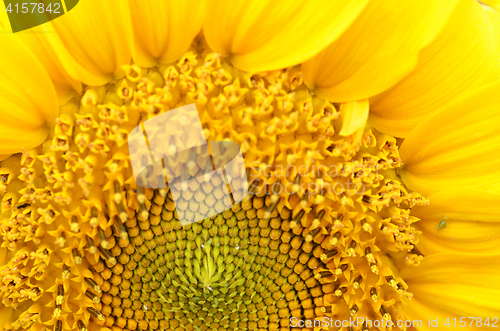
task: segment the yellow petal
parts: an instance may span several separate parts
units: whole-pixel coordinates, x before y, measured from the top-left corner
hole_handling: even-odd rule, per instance
[[[379,130],[398,137],[406,137],[413,128],[441,109],[445,105],[467,92],[497,80],[500,75],[500,35],[499,12],[490,8],[484,9],[475,1],[462,0],[452,14],[450,19],[434,42],[423,50],[419,58],[419,63],[413,72],[391,89],[371,99],[370,123]]]
[[[434,319],[439,316],[439,329],[448,329],[444,324],[446,317],[457,317],[457,327],[461,316],[468,317],[481,317],[484,321],[486,317],[494,317],[500,315],[500,285],[499,278],[500,272],[499,255],[487,256],[452,254],[445,253],[426,256],[418,267],[408,266],[399,273],[409,287],[409,291],[413,293],[414,297],[405,308],[405,312],[414,318],[423,320],[425,329],[429,329],[427,323],[429,318]],[[466,327],[461,330],[469,330],[470,319]]]
[[[493,193],[474,189],[450,189],[439,192],[428,197],[430,204],[427,206],[417,206],[412,209],[412,214],[418,217],[426,220],[439,221],[445,218],[451,221],[491,222],[500,222],[500,194]]]
[[[200,0],[192,0],[182,1],[170,0],[166,1],[148,0],[130,0],[130,9],[132,14],[132,24],[134,39],[133,56],[136,63],[142,66],[150,67],[157,64],[158,60],[162,63],[170,63],[179,59],[184,52],[188,49],[196,35],[200,32],[204,17],[205,9],[204,7],[205,3]]]
[[[33,31],[38,29],[34,28],[27,32],[20,32],[15,35],[17,36],[25,38],[25,42],[40,61],[49,75],[56,91],[60,105],[64,104],[77,94],[81,93],[82,87],[80,81],[71,78],[64,69],[52,49],[46,49],[33,32]]]
[[[42,143],[48,135],[49,127],[53,125],[58,112],[57,96],[49,76],[43,66],[29,48],[20,42],[15,34],[1,34],[0,41],[5,50],[0,53],[0,118],[0,155],[9,154],[31,149]]]
[[[420,50],[431,42],[443,26],[459,0],[441,2],[430,0],[412,1],[378,0],[371,1],[359,17],[346,31],[340,38],[314,58],[303,64],[302,68],[306,85],[320,96],[334,102],[342,102],[369,98],[387,89],[395,84],[412,70],[416,66]]]
[[[471,322],[476,322],[476,320],[472,320],[473,315],[465,315],[461,316],[457,315],[452,315],[440,306],[436,308],[434,305],[430,306],[425,298],[417,299],[413,298],[403,309],[409,319],[416,330],[421,331],[452,330],[457,331],[462,330],[483,330],[487,328],[482,324],[486,322],[486,318],[488,318],[488,322],[491,327],[496,321],[490,316],[484,318],[480,317],[481,321],[480,326],[477,326],[473,323],[471,326]],[[411,328],[406,330],[412,330]]]
[[[131,34],[130,12],[127,1],[115,0],[102,1],[98,0],[86,0],[80,2],[75,8],[63,16],[41,26],[46,33],[39,36],[46,48],[52,48],[57,56],[63,67],[70,77],[85,84],[93,86],[105,84],[114,78],[120,77],[124,75],[121,65],[130,64],[131,58],[130,44],[132,39]]]
[[[486,185],[479,187],[482,191],[484,191],[492,193],[500,194],[500,181],[496,181],[498,182],[490,183],[489,183]]]
[[[210,47],[216,52],[229,57],[238,68],[248,71],[263,71],[279,69],[298,64],[312,57],[340,36],[359,14],[368,1],[364,0],[352,0],[348,1],[334,0],[300,0],[294,1],[276,0],[243,1],[223,0],[207,0],[207,13],[203,29],[205,36]]]
[[[348,136],[352,134],[359,129],[365,126],[368,118],[369,110],[369,104],[367,99],[363,100],[343,103],[340,106],[341,117],[342,121],[342,127],[339,133],[342,136]]]
[[[500,254],[500,227],[498,223],[486,222],[476,222],[452,220],[446,220],[446,225],[441,225],[441,221],[434,221],[425,219],[417,223],[417,229],[422,231],[417,246],[418,250],[426,256],[430,254],[443,253],[493,254]]]
[[[500,83],[495,83],[471,93],[461,98],[430,119],[416,127],[407,137],[400,148],[400,155],[405,165],[401,168],[400,174],[406,186],[426,196],[451,188],[477,188],[497,181],[500,176],[500,169],[498,155],[500,148]]]
[[[500,0],[482,0],[481,2],[498,10],[500,10]]]
[[[38,39],[38,35],[43,32],[38,26],[25,31],[23,31],[16,33],[16,38],[26,44],[37,57],[48,73],[54,85],[59,99],[59,103],[62,104],[66,103],[70,98],[81,91],[81,83],[72,79],[67,75],[51,49],[46,49]],[[0,2],[0,33],[12,33],[12,31],[5,6],[3,2]]]
[[[427,198],[430,202],[429,206],[417,206],[412,209],[412,214],[422,220],[417,223],[418,230],[422,231],[417,247],[419,251],[425,255],[442,252],[464,252],[480,254],[500,254],[500,225],[496,222],[500,222],[500,194],[470,189],[452,189],[439,192]]]

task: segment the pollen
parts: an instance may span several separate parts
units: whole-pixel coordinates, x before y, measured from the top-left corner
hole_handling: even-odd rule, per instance
[[[413,224],[419,220],[411,215],[411,208],[428,200],[407,190],[395,173],[401,165],[396,140],[365,125],[349,136],[339,136],[342,123],[338,104],[333,104],[312,94],[302,82],[300,67],[262,73],[241,72],[219,55],[197,43],[176,63],[149,68],[136,65],[124,66],[125,76],[104,86],[86,87],[81,95],[60,107],[60,114],[50,135],[42,146],[11,157],[0,164],[1,236],[0,298],[5,306],[16,310],[4,330],[95,330],[103,326],[114,330],[277,330],[289,328],[290,318],[319,319],[324,316],[346,319],[353,317],[393,320],[405,319],[400,307],[411,295],[411,290],[397,272],[406,264],[418,264],[423,257],[413,250],[419,234]],[[170,188],[154,189],[139,187],[132,172],[127,139],[129,132],[141,123],[165,112],[192,103],[196,103],[206,140],[235,142],[240,146],[244,157],[250,192],[241,203],[231,205],[221,199],[220,184],[200,176],[198,183],[185,184],[182,203],[174,204]],[[218,215],[182,227],[179,220],[197,211],[205,212],[214,209]],[[198,160],[192,159],[171,166],[177,172],[202,173]]]

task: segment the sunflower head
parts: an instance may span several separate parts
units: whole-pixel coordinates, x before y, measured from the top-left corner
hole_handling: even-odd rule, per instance
[[[367,103],[349,103],[338,106],[311,94],[303,84],[300,68],[251,74],[237,70],[218,54],[210,52],[201,40],[175,64],[149,68],[134,65],[124,67],[126,77],[99,87],[87,87],[81,96],[62,106],[54,128],[43,145],[2,162],[4,247],[9,249],[9,260],[2,270],[3,304],[24,311],[8,328],[55,325],[56,330],[75,327],[88,328],[95,324],[124,329],[273,329],[289,327],[291,318],[313,319],[325,316],[362,316],[392,320],[406,319],[399,306],[411,294],[396,270],[406,263],[418,264],[419,257],[411,252],[419,234],[412,225],[417,219],[409,215],[409,207],[427,202],[417,194],[408,192],[394,173],[401,166],[396,140],[374,130],[356,126],[354,112],[364,112]],[[141,159],[145,150],[128,150],[127,134],[139,124],[172,109],[192,102],[197,105],[206,139],[234,141],[241,146],[250,183],[249,196],[231,207],[231,201],[224,201],[223,181],[202,177],[208,154],[191,152],[163,160],[170,174],[193,177],[174,204],[171,187],[152,189],[137,186],[129,159]],[[180,220],[213,210],[216,215],[200,222],[182,226]],[[155,170],[142,175],[144,183],[158,180]],[[162,140],[168,149],[172,141],[188,144],[174,135]],[[242,187],[241,178],[234,178],[233,188]],[[399,252],[389,259],[387,252]],[[33,251],[28,247],[40,245]]]
[[[469,35],[454,24],[466,16],[468,24],[485,22],[486,14],[467,0],[437,4],[431,1],[397,7],[412,13],[410,21],[401,20],[384,1],[310,2],[279,6],[268,1],[254,3],[198,2],[172,5],[132,0],[101,4],[88,0],[57,21],[39,27],[40,36],[25,34],[8,41],[21,55],[6,55],[4,63],[21,66],[31,62],[34,80],[46,83],[33,98],[25,92],[37,86],[0,67],[2,92],[10,83],[13,93],[0,96],[14,111],[2,127],[0,154],[0,300],[0,326],[5,330],[224,330],[288,330],[301,320],[311,330],[321,321],[364,320],[355,329],[366,330],[373,328],[367,321],[381,321],[397,330],[411,329],[407,322],[428,306],[442,306],[441,298],[460,291],[425,286],[426,279],[439,283],[428,271],[440,265],[447,271],[452,260],[463,270],[474,264],[473,280],[462,278],[458,281],[469,286],[492,256],[484,255],[471,262],[469,256],[435,254],[450,239],[466,237],[455,234],[456,220],[491,222],[499,211],[491,206],[478,216],[472,212],[473,201],[499,201],[496,193],[470,189],[474,178],[456,162],[465,141],[452,131],[461,126],[470,135],[488,122],[478,109],[459,116],[460,104],[472,108],[477,99],[468,97],[439,111],[425,104],[413,112],[403,106],[409,97],[404,92],[434,76],[424,74],[427,61],[440,61],[441,45],[455,43],[449,35]],[[201,123],[197,134],[182,134],[194,103]],[[218,176],[208,175],[241,149],[242,157]],[[475,142],[499,145],[492,130],[483,129]],[[481,161],[485,168],[477,171],[485,182],[496,176],[489,161]],[[496,86],[481,91],[484,104],[495,101]],[[173,117],[151,132],[149,124],[167,115]],[[429,200],[414,190],[425,192],[437,204],[426,212]],[[136,134],[143,140],[139,145],[129,143]],[[485,107],[486,115],[497,116],[492,107]],[[99,9],[98,15],[89,15],[92,6]],[[199,146],[200,139],[217,143]],[[466,126],[474,118],[479,120],[477,126]],[[437,233],[439,245],[428,240]],[[426,61],[416,63],[421,50]],[[475,155],[481,157],[486,151],[480,147]],[[473,82],[490,81],[489,75]],[[374,43],[366,42],[378,31]],[[464,205],[447,202],[450,197]],[[471,252],[484,246],[469,246]]]

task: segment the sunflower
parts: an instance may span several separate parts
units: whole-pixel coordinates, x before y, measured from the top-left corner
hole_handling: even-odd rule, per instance
[[[500,64],[499,11],[473,0],[419,1],[360,0],[344,1],[223,1],[85,0],[60,18],[14,35],[7,33],[8,22],[1,15],[0,94],[0,207],[0,327],[6,330],[260,330],[320,329],[371,330],[390,324],[394,330],[434,329],[430,322],[459,329],[465,316],[469,330],[497,324],[500,308],[497,276],[499,271],[499,162],[495,152],[500,148]],[[141,152],[128,149],[127,136],[138,125],[161,114],[195,103],[206,140],[236,142],[243,152],[250,192],[239,204],[226,204],[221,181],[196,176],[176,203],[169,187],[155,189],[138,186],[129,161]],[[208,155],[187,154],[165,162],[173,175],[202,174]],[[182,226],[180,220],[213,210],[216,216]],[[188,142],[177,139],[174,145],[182,149]],[[237,188],[246,185],[234,177]]]

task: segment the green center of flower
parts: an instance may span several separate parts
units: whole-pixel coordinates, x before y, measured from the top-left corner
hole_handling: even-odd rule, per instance
[[[250,198],[214,218],[182,227],[175,215],[172,201],[157,192],[152,200],[152,210],[159,210],[158,216],[141,221],[130,220],[125,223],[131,240],[124,248],[112,240],[108,240],[109,257],[104,264],[100,261],[91,267],[101,276],[96,278],[103,292],[100,312],[104,315],[114,316],[118,325],[126,323],[127,329],[169,329],[205,330],[226,329],[235,330],[276,329],[288,326],[291,316],[299,317],[305,314],[310,318],[314,316],[315,304],[323,301],[323,289],[313,273],[316,268],[326,268],[319,258],[324,252],[318,246],[305,242],[303,237],[295,235],[290,229],[291,213],[285,210],[279,215],[270,219],[262,218],[264,198]],[[117,294],[111,286],[118,286],[120,290]],[[333,286],[329,286],[329,292],[333,291]]]

